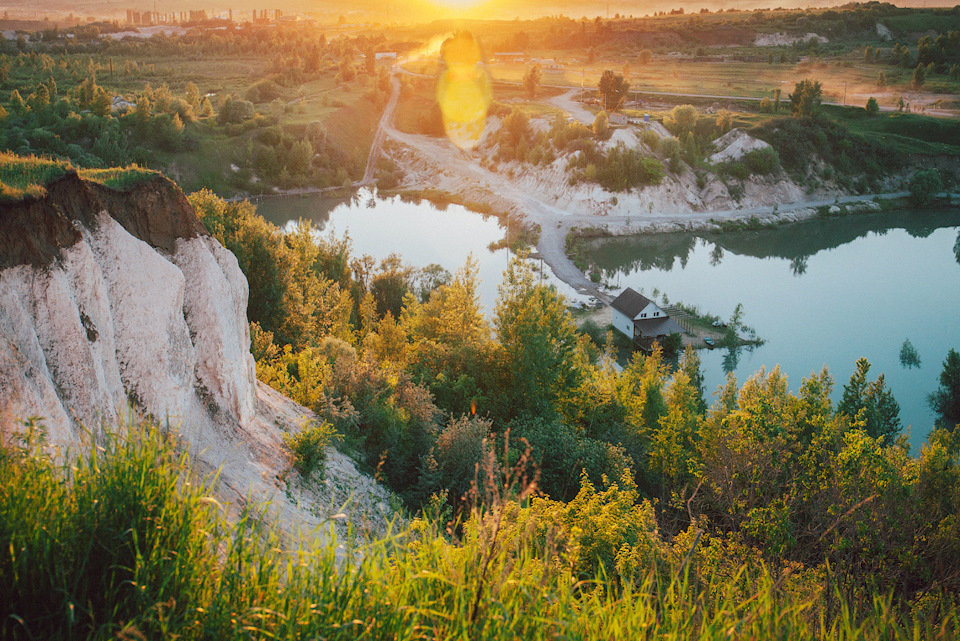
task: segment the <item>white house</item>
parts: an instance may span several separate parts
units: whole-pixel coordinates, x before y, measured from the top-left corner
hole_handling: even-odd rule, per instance
[[[664,337],[672,333],[684,333],[684,329],[654,302],[631,288],[626,288],[612,303],[612,323],[615,328],[632,340],[639,341],[651,341],[657,338]]]

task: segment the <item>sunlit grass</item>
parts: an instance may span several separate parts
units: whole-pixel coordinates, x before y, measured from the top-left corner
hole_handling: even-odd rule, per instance
[[[953,608],[934,621],[911,618],[887,596],[875,595],[855,604],[835,593],[829,611],[821,589],[789,589],[789,577],[746,566],[728,576],[698,577],[687,565],[654,567],[632,582],[601,574],[588,582],[575,577],[548,541],[524,528],[496,529],[493,523],[514,513],[514,503],[495,503],[476,513],[455,538],[430,521],[415,520],[410,529],[347,550],[331,539],[321,542],[309,535],[297,542],[285,539],[271,523],[269,509],[247,509],[230,521],[206,485],[193,476],[190,458],[178,452],[175,441],[154,425],[139,425],[120,430],[66,464],[56,463],[35,425],[27,425],[26,439],[9,438],[0,448],[0,610],[0,638],[9,639],[178,638],[182,639],[313,638],[635,639],[639,638],[876,639],[950,638],[960,623]]]
[[[46,192],[45,186],[66,174],[71,168],[69,163],[33,156],[20,156],[7,152],[0,152],[0,200],[9,202],[30,198],[42,197]]]
[[[0,201],[13,202],[29,198],[38,198],[46,195],[46,186],[72,171],[76,171],[81,178],[118,190],[127,190],[157,175],[157,172],[134,165],[123,168],[97,169],[75,169],[69,162],[32,155],[22,156],[7,152],[0,152]]]

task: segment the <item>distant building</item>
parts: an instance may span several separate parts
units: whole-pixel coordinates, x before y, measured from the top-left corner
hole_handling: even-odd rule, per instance
[[[565,67],[563,63],[551,58],[535,58],[530,61],[539,65],[543,71],[558,73],[563,71]]]
[[[380,60],[397,60],[398,56],[397,52],[394,51],[390,52],[375,52],[375,59],[379,61]]]
[[[525,61],[526,57],[525,52],[494,52],[494,59],[499,62],[512,63],[521,63]]]
[[[612,302],[612,321],[614,328],[645,348],[651,346],[654,340],[665,337],[672,333],[685,333],[684,329],[654,302],[631,288],[627,288]]]

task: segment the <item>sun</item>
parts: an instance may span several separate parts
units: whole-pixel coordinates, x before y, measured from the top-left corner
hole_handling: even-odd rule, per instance
[[[431,0],[431,2],[440,12],[453,13],[459,14],[465,11],[472,11],[485,4],[486,0]]]

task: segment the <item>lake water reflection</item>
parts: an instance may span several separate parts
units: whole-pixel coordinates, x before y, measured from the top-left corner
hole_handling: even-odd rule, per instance
[[[497,290],[511,255],[507,249],[490,250],[489,246],[503,239],[505,231],[494,216],[483,216],[458,205],[450,205],[440,208],[427,201],[405,202],[400,197],[378,198],[372,192],[364,190],[347,199],[337,200],[312,196],[263,199],[257,206],[258,214],[282,228],[289,229],[300,219],[310,220],[318,230],[328,233],[332,231],[338,236],[348,233],[352,241],[354,255],[369,255],[380,261],[392,253],[400,254],[405,263],[421,268],[431,264],[439,264],[452,274],[464,264],[471,252],[479,263],[480,301],[491,318],[497,296]],[[557,286],[560,292],[572,300],[583,299],[573,289],[555,278],[548,267],[544,266],[544,280]],[[539,269],[539,260],[533,264]]]
[[[910,439],[915,455],[934,421],[925,397],[938,386],[938,377],[948,349],[960,346],[960,209],[860,215],[816,220],[758,231],[715,234],[675,234],[595,240],[589,246],[591,261],[604,272],[606,281],[651,295],[656,288],[672,301],[698,306],[701,311],[728,318],[738,303],[744,304],[745,323],[753,327],[766,344],[733,356],[726,350],[701,351],[707,388],[711,392],[724,381],[725,369],[732,369],[741,383],[762,367],[780,366],[795,392],[803,378],[827,365],[836,381],[835,400],[853,372],[857,358],[864,356],[872,363],[871,378],[882,372],[900,406],[904,432],[910,427]],[[908,338],[921,359],[919,368],[901,364],[899,352]]]

